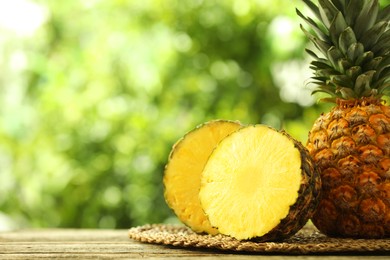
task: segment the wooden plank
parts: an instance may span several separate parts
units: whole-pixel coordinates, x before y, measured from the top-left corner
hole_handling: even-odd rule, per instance
[[[20,241],[18,242],[26,241],[30,242],[37,241],[128,241],[127,230],[107,230],[103,229],[99,230],[95,229],[33,229],[31,230],[24,230],[5,232],[0,232],[0,242],[6,242],[4,241],[15,242]]]
[[[51,259],[55,258],[72,259],[112,259],[155,258],[164,259],[171,258],[192,259],[199,258],[212,259],[216,258],[229,259],[247,259],[251,258],[264,259],[290,259],[292,256],[282,255],[271,255],[239,254],[230,252],[182,248],[142,243],[129,239],[127,235],[127,230],[88,230],[84,229],[80,230],[74,229],[42,229],[40,230],[27,230],[7,232],[0,232],[0,259]],[[321,259],[359,259],[359,256],[321,256]],[[294,259],[319,259],[314,256],[294,256]],[[384,256],[365,256],[365,258],[374,259],[388,259]]]
[[[234,258],[238,257],[238,255],[221,252],[177,248],[165,246],[142,243],[128,239],[127,230],[92,230],[50,229],[48,230],[26,230],[0,233],[0,258],[13,259],[27,259],[78,258],[86,259],[131,258],[168,258],[177,257],[186,258],[215,257],[219,256],[223,257]]]

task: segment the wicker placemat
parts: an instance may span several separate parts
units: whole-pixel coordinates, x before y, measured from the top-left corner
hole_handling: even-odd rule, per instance
[[[146,243],[160,244],[181,247],[187,247],[226,250],[240,252],[275,253],[292,254],[338,253],[368,253],[372,252],[379,253],[390,253],[390,239],[358,239],[336,238],[331,238],[319,233],[315,228],[308,226],[305,227],[292,237],[280,242],[268,242],[240,241],[230,237],[222,235],[215,236],[198,234],[193,232],[187,227],[175,225],[155,224],[136,227],[129,229],[129,238]]]

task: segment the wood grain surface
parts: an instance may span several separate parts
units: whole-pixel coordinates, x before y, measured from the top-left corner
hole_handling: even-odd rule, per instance
[[[203,258],[212,259],[247,259],[251,258],[264,259],[361,259],[362,256],[356,255],[310,255],[296,256],[269,254],[251,254],[226,252],[215,250],[205,250],[181,248],[137,242],[128,238],[128,230],[99,230],[77,229],[41,229],[37,230],[27,230],[0,232],[0,259],[52,259],[56,258],[61,259],[134,259],[138,258],[155,259],[176,259],[174,258],[187,259]],[[389,259],[389,256],[379,255],[365,255],[364,259]]]

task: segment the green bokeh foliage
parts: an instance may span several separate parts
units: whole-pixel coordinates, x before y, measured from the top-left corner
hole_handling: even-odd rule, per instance
[[[305,56],[303,49],[307,43],[299,29],[299,21],[295,14],[295,6],[304,6],[298,1],[275,0],[179,1],[169,0],[125,1],[121,0],[103,1],[57,1],[41,0],[36,2],[47,10],[47,21],[30,37],[18,37],[4,33],[8,40],[2,42],[2,52],[0,78],[1,101],[0,114],[0,211],[18,226],[47,227],[122,228],[149,223],[172,221],[172,212],[164,202],[162,180],[163,170],[173,143],[188,131],[205,121],[218,118],[238,120],[244,123],[263,123],[287,130],[303,142],[311,124],[323,107],[305,108],[296,103],[283,101],[280,96],[280,88],[275,84],[271,69],[274,64],[294,59],[303,60]],[[295,27],[292,35],[279,40],[270,28],[275,17],[289,17]],[[26,64],[22,70],[15,72],[9,62],[15,53],[25,58]]]

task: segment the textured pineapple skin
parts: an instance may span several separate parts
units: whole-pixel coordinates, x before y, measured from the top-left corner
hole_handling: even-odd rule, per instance
[[[309,135],[307,147],[317,167],[320,171],[322,182],[322,197],[318,209],[311,220],[319,230],[329,236],[335,236],[361,238],[378,238],[389,237],[390,233],[390,108],[378,99],[365,98],[360,100],[344,101],[338,99],[337,104],[329,113],[321,115],[316,121]]]
[[[290,237],[300,230],[314,214],[320,201],[321,189],[321,180],[320,175],[313,162],[308,150],[298,141],[282,130],[281,133],[288,137],[293,142],[295,147],[299,150],[301,158],[301,165],[302,181],[298,193],[299,193],[297,201],[291,206],[288,215],[272,230],[263,236],[252,239],[259,242],[266,241],[279,241]]]

